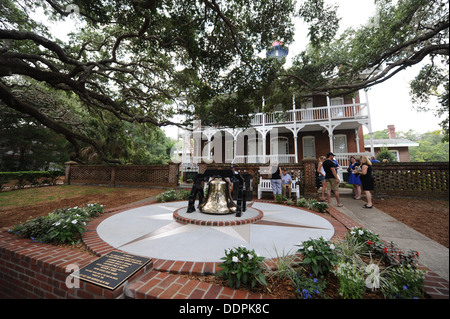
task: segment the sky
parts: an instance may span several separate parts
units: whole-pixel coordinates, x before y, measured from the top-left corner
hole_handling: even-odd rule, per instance
[[[410,129],[420,133],[441,129],[438,123],[442,120],[435,116],[433,112],[419,112],[414,109],[409,94],[409,82],[414,79],[421,67],[420,65],[416,65],[400,72],[388,80],[369,89],[368,94],[368,99],[371,116],[372,131],[378,131],[386,129],[388,125],[394,125],[397,131],[407,132]],[[326,3],[337,3],[339,6],[337,14],[341,18],[340,25],[340,32],[351,26],[358,26],[367,22],[370,16],[374,15],[375,9],[374,0],[326,0]],[[289,53],[285,67],[290,66],[290,59],[303,50],[306,46],[308,42],[307,35],[307,27],[300,19],[295,24],[296,28],[295,39],[293,43],[289,45]],[[67,19],[63,26],[59,25],[51,29],[59,37],[63,39],[69,30],[73,30],[73,22]],[[177,129],[174,127],[167,127],[163,129],[169,137],[177,138]],[[363,91],[360,92],[361,102],[365,102],[365,96]],[[369,132],[364,126],[364,133]],[[297,0],[300,4],[302,0]]]

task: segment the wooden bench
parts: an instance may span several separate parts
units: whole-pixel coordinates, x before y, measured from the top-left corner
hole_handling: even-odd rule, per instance
[[[260,182],[258,186],[258,199],[261,199],[262,193],[264,191],[268,191],[273,192],[270,179],[262,179],[262,177],[260,177]],[[300,186],[298,185],[296,180],[293,180],[291,184],[291,194],[295,194],[297,199],[301,198],[300,197]]]

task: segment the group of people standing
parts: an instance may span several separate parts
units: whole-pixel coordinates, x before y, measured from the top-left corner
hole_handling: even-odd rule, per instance
[[[360,200],[362,191],[364,191],[366,196],[367,202],[362,208],[373,208],[371,191],[374,190],[374,179],[372,173],[372,163],[367,156],[360,156],[359,161],[353,156],[349,158],[351,163],[348,168],[349,178],[348,183],[353,185],[354,189],[354,200]],[[335,195],[338,208],[343,206],[340,200],[339,189],[340,180],[338,173],[339,165],[334,158],[335,156],[331,151],[324,156],[320,156],[317,171],[320,180],[322,184],[322,193],[321,200],[330,203],[332,191]],[[285,169],[281,170],[276,163],[271,165],[271,184],[275,200],[278,194],[291,198],[291,187],[292,179]]]
[[[354,189],[354,199],[357,200],[361,199],[361,194],[363,190],[366,196],[367,202],[362,208],[372,208],[373,206],[371,193],[370,191],[374,190],[374,179],[372,173],[372,163],[367,156],[361,156],[358,162],[354,156],[351,156],[350,161],[351,163],[348,168],[349,178],[348,183],[353,185]],[[317,170],[322,186],[322,195],[321,200],[326,201],[330,203],[332,191],[336,198],[338,208],[343,206],[340,200],[339,189],[339,185],[340,181],[338,173],[339,165],[334,158],[335,156],[331,151],[324,156],[320,156]],[[327,196],[325,199],[325,190]]]

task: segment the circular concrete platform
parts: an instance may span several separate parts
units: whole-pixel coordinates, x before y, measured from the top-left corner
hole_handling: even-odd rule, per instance
[[[295,252],[304,240],[322,237],[326,239],[332,239],[334,232],[333,225],[326,219],[313,213],[293,207],[256,202],[239,218],[232,214],[220,216],[203,214],[197,211],[186,215],[187,202],[179,202],[159,203],[131,209],[114,215],[102,221],[97,228],[97,234],[105,242],[117,249],[133,254],[161,259],[200,262],[220,262],[225,250],[242,245],[255,250],[259,255],[269,258],[273,258],[279,255]],[[216,222],[227,222],[223,225],[212,226]],[[196,222],[187,222],[180,220],[186,218]],[[218,221],[218,216],[224,220]]]

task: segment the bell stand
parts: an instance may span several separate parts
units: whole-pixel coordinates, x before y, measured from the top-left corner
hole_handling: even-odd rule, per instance
[[[245,190],[245,184],[243,179],[240,174],[236,174],[233,170],[229,169],[220,170],[214,169],[208,169],[202,174],[198,174],[194,182],[189,198],[188,204],[187,213],[191,213],[195,211],[195,201],[198,194],[199,206],[203,203],[204,199],[204,193],[202,185],[202,182],[208,182],[209,178],[222,178],[228,185],[227,177],[233,183],[238,183],[237,206],[235,217],[242,217],[242,212],[246,212],[246,196],[243,195]]]

